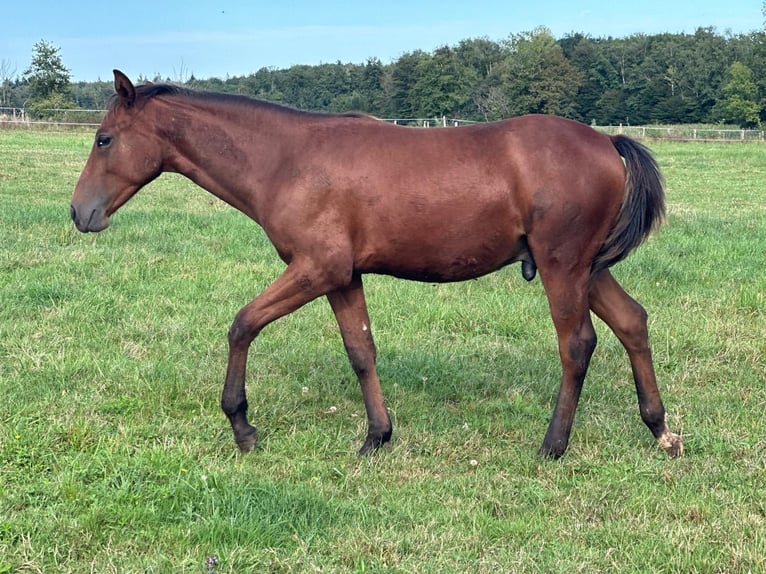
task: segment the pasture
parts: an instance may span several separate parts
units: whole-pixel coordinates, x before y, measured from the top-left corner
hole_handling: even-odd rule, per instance
[[[371,275],[365,282],[382,383],[394,426],[393,443],[369,458],[355,456],[366,429],[361,395],[327,301],[319,300],[266,328],[249,353],[248,386],[251,419],[262,432],[258,449],[239,455],[219,403],[226,362],[226,333],[236,311],[275,278],[283,267],[264,235],[250,220],[181,177],[165,175],[137,195],[100,235],[80,235],[69,220],[68,201],[92,143],[92,132],[0,131],[0,572],[756,572],[766,570],[766,155],[763,144],[650,144],[667,179],[668,221],[662,231],[614,270],[615,277],[648,309],[655,364],[671,428],[683,434],[686,455],[670,461],[640,420],[627,356],[614,336],[596,320],[599,342],[587,377],[567,455],[555,462],[536,455],[550,417],[561,374],[555,337],[540,280],[526,284],[517,264],[475,281],[448,285],[419,284]]]

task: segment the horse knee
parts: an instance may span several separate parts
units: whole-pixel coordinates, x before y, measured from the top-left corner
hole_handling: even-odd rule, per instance
[[[242,345],[248,346],[258,334],[258,330],[247,320],[243,312],[240,312],[232,323],[228,332],[228,340],[230,347]]]

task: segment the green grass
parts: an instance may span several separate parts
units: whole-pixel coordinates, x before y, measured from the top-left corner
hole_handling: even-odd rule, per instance
[[[99,235],[78,235],[68,218],[68,200],[91,146],[91,133],[0,132],[0,572],[751,572],[766,571],[766,272],[766,152],[762,145],[657,143],[652,146],[667,177],[669,220],[662,232],[614,270],[617,277],[649,311],[655,362],[672,429],[685,435],[686,456],[669,461],[639,419],[628,359],[613,335],[597,324],[600,340],[587,378],[568,454],[556,463],[536,456],[551,413],[560,377],[555,338],[540,282],[524,283],[517,265],[477,281],[439,287],[368,276],[366,283],[383,385],[394,424],[393,444],[368,459],[355,456],[366,431],[363,405],[328,305],[320,300],[268,327],[251,349],[248,379],[251,418],[263,434],[257,451],[240,456],[218,405],[226,361],[226,333],[235,312],[273,280],[283,267],[256,225],[182,178],[164,175],[115,215],[110,229]]]

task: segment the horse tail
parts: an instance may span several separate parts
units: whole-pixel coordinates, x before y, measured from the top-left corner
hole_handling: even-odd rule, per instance
[[[623,135],[611,136],[612,143],[625,162],[626,174],[625,195],[616,219],[605,241],[593,262],[592,270],[594,274],[617,263],[626,257],[645,240],[652,231],[659,227],[665,217],[665,199],[663,179],[656,161],[646,147]]]

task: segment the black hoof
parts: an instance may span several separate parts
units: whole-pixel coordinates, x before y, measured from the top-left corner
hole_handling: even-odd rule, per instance
[[[556,460],[562,457],[566,451],[568,445],[546,445],[544,442],[538,451],[538,455],[555,460]]]
[[[390,430],[384,433],[370,434],[369,433],[363,445],[358,452],[358,456],[364,456],[372,453],[376,450],[384,445],[385,443],[390,441],[393,432]]]
[[[246,453],[252,451],[256,446],[258,442],[258,432],[256,428],[251,426],[248,430],[235,438],[237,445],[242,453]]]

